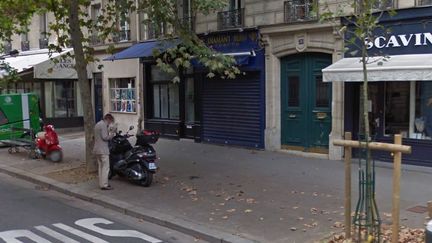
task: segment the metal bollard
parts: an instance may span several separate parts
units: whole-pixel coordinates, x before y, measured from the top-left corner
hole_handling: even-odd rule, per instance
[[[425,243],[432,243],[432,220],[430,220],[427,224],[425,234]]]

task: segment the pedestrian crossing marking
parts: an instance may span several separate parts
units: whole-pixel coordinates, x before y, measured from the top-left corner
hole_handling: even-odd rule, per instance
[[[79,243],[80,241],[75,240],[65,235],[46,226],[40,225],[39,226],[35,226],[33,231],[23,229],[11,230],[0,232],[0,242],[3,241],[7,243],[25,243],[21,240],[27,239],[37,243],[53,243],[43,237],[48,236],[59,241],[67,243]],[[75,226],[81,227],[101,235],[112,237],[127,237],[144,240],[142,242],[157,243],[162,243],[162,241],[158,239],[138,231],[134,230],[105,229],[95,224],[110,225],[115,223],[103,218],[84,218],[86,219],[81,219],[74,222]],[[73,227],[62,223],[54,223],[52,226],[93,243],[109,243],[109,242]],[[37,234],[38,233],[46,234],[42,236]]]
[[[80,242],[66,236],[51,229],[47,227],[43,226],[35,226],[36,229],[42,232],[47,235],[51,236],[53,238],[65,243],[80,243]]]

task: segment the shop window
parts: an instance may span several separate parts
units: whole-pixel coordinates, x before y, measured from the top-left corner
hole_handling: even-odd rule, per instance
[[[76,100],[77,92],[77,81],[69,80],[61,80],[63,81],[47,82],[45,84],[45,110],[47,119],[48,118],[73,117],[77,117],[77,98]]]
[[[410,95],[410,82],[386,82],[385,85],[385,134],[401,134],[405,137],[407,137],[409,131],[409,127]]]
[[[185,101],[186,109],[185,107],[186,115],[185,113],[186,121],[186,122],[190,122],[190,123],[195,121],[195,104],[194,85],[194,79],[192,78],[187,78],[186,83]]]
[[[136,101],[135,86],[135,82],[134,78],[117,78],[113,79],[109,79],[110,85],[110,95],[111,111],[113,112],[136,113]]]
[[[173,75],[165,73],[156,66],[152,66],[151,71],[151,82],[150,82],[153,98],[153,111],[152,118],[161,119],[166,119],[179,120],[179,85],[172,82]]]
[[[415,90],[415,117],[413,126],[414,133],[412,137],[419,139],[432,139],[432,82],[416,82]]]

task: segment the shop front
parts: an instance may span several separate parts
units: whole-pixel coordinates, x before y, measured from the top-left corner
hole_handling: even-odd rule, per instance
[[[37,51],[20,52],[18,56],[8,57],[4,60],[16,69],[21,79],[18,82],[9,84],[7,88],[4,92],[15,93],[33,92],[39,96],[41,109],[44,122],[52,124],[58,128],[83,127],[83,113],[80,92],[80,87],[77,80],[76,72],[74,68],[72,59],[59,57],[71,50],[66,50],[61,53],[55,53],[50,57],[47,50],[39,50]],[[56,62],[52,62],[51,58],[57,58]]]
[[[380,23],[391,33],[384,33],[377,31],[374,39],[367,43],[368,47],[368,52],[371,57],[368,65],[369,95],[368,100],[371,134],[375,140],[385,142],[393,142],[393,134],[401,134],[403,138],[403,144],[411,145],[413,149],[412,154],[404,156],[403,162],[417,165],[432,166],[432,160],[429,154],[432,148],[432,37],[431,26],[432,20],[431,7],[398,10],[396,15],[392,17],[384,15]],[[344,126],[346,131],[352,131],[356,138],[360,128],[360,92],[363,75],[360,58],[348,55],[323,71],[325,81],[338,82],[345,82]],[[388,153],[377,153],[373,156],[378,160],[388,161],[393,160]],[[381,59],[383,55],[389,56],[385,60]]]
[[[264,148],[265,108],[265,75],[264,52],[259,33],[256,29],[245,29],[240,32],[237,30],[230,32],[223,32],[211,33],[201,37],[207,45],[215,50],[230,56],[234,57],[241,73],[233,79],[221,78],[217,76],[212,78],[206,77],[207,71],[197,66],[194,71],[194,76],[201,90],[200,94],[201,120],[202,139],[204,142],[239,146],[255,148]]]

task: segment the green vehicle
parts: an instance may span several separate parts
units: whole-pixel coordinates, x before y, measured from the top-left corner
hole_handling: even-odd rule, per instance
[[[24,131],[33,131],[35,134],[41,130],[40,121],[40,117],[39,100],[37,95],[32,93],[24,93],[20,94],[6,94],[0,95],[0,142],[3,140],[7,140],[23,138]],[[30,140],[31,138],[27,136]]]

